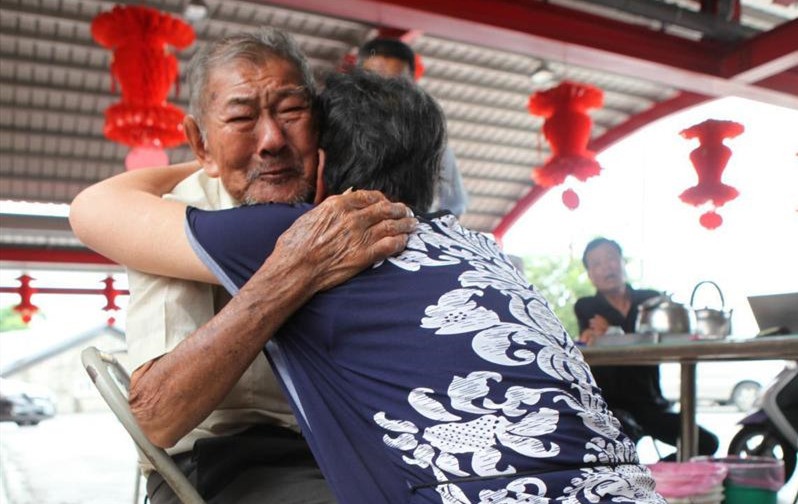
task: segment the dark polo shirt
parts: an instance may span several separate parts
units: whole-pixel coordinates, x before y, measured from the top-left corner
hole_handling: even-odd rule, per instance
[[[668,403],[663,397],[660,388],[659,366],[594,366],[592,370],[597,383],[601,389],[610,409],[623,409],[632,413],[639,408],[666,408]],[[589,326],[590,319],[597,314],[604,317],[611,326],[619,326],[627,333],[634,333],[639,304],[661,294],[655,290],[636,290],[627,285],[631,296],[631,307],[626,317],[610,304],[602,294],[597,292],[594,296],[579,298],[574,307],[579,326],[580,333]]]

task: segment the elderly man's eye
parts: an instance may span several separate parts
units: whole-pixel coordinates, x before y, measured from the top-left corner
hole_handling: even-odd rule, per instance
[[[302,106],[297,106],[287,107],[280,110],[279,111],[280,114],[295,114],[303,112],[309,108],[305,105],[300,105]]]

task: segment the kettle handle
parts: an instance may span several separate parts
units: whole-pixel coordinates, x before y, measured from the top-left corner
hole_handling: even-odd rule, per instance
[[[694,303],[694,298],[697,291],[701,285],[706,284],[710,284],[715,287],[719,295],[721,303],[721,311],[725,306],[724,297],[720,288],[716,283],[712,281],[706,280],[707,281],[702,281],[697,284],[694,288],[691,295],[690,302],[690,306],[693,307]]]

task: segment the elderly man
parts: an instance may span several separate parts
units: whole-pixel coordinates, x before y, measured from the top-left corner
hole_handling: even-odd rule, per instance
[[[215,502],[329,503],[333,501],[262,352],[264,342],[294,311],[318,291],[334,286],[380,258],[401,250],[412,224],[403,205],[391,204],[377,193],[352,193],[319,207],[289,229],[283,237],[283,253],[271,257],[240,295],[224,306],[223,293],[207,284],[149,275],[158,268],[139,262],[129,272],[131,296],[127,326],[128,347],[134,368],[129,403],[144,432],[156,445],[167,447],[204,496]],[[314,82],[306,61],[293,42],[279,31],[266,31],[258,35],[233,36],[209,43],[195,55],[189,67],[190,113],[183,123],[192,149],[202,169],[180,183],[164,198],[207,209],[229,208],[241,203],[306,201],[314,195],[318,157],[316,119],[312,113]],[[126,211],[95,212],[104,195],[89,188],[74,200],[70,217],[75,233],[91,247],[109,240],[86,231],[92,224],[124,220]],[[159,474],[152,472],[146,485],[152,504],[177,501]],[[160,246],[147,242],[140,247]]]
[[[320,143],[326,154],[316,186],[315,203],[349,188],[382,190],[392,200],[403,201],[416,211],[420,222],[403,253],[380,262],[341,285],[317,295],[284,324],[266,348],[316,456],[340,504],[568,502],[664,504],[647,470],[638,464],[634,447],[608,412],[583,358],[543,298],[531,287],[489,238],[462,227],[450,213],[425,214],[432,200],[445,134],[443,115],[430,96],[408,82],[359,72],[331,77],[318,102],[323,122]],[[161,265],[183,263],[182,273],[203,278],[211,270],[231,293],[241,296],[267,256],[283,253],[281,232],[312,209],[312,205],[257,205],[220,211],[205,211],[163,201],[155,187],[166,186],[175,177],[165,170],[123,174],[102,183],[120,203],[137,211],[134,219],[103,230],[121,241],[156,239],[164,244],[156,249],[122,249],[110,252],[120,261],[142,261],[142,255]]]
[[[362,68],[388,78],[404,78],[412,81],[415,79],[416,57],[414,51],[406,44],[399,40],[388,38],[376,38],[363,45],[359,50],[358,65]],[[436,192],[432,209],[447,210],[459,217],[466,211],[468,198],[453,150],[447,145],[444,150],[441,162],[441,171],[436,183]]]

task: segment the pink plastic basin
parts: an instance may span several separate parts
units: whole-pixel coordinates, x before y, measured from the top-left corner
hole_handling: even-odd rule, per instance
[[[656,489],[663,497],[677,498],[698,496],[708,493],[722,484],[728,470],[725,465],[705,462],[659,462],[649,466],[656,483]]]

